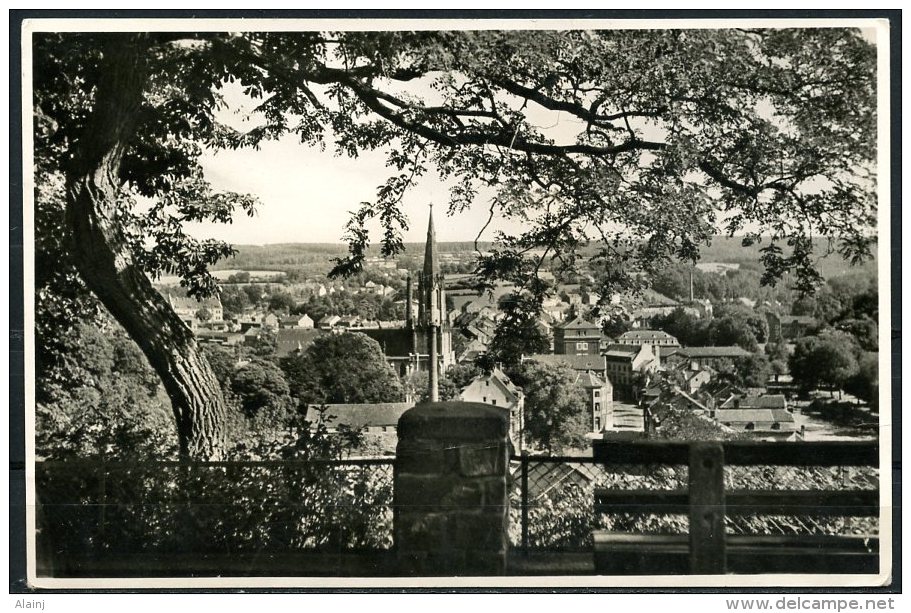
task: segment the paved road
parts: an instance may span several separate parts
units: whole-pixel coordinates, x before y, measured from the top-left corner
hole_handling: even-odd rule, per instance
[[[643,431],[643,412],[636,404],[619,402],[615,401],[613,405],[614,413],[614,428],[618,430],[631,431]]]

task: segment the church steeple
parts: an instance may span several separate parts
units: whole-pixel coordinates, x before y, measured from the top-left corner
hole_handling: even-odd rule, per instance
[[[444,320],[443,310],[445,306],[443,288],[443,280],[440,271],[439,258],[435,236],[431,205],[425,249],[425,255],[422,272],[420,278],[419,318],[424,326],[437,326],[442,324]]]
[[[432,203],[430,209],[429,219],[425,249],[425,255],[423,267],[423,272],[425,279],[429,279],[433,276],[438,275],[440,271],[438,253],[436,243],[434,226],[432,212]]]
[[[445,295],[443,287],[443,276],[441,275],[433,220],[431,203],[425,250],[425,255],[419,286],[419,322],[428,352],[429,388],[429,397],[432,403],[439,400],[440,351],[449,352],[450,343],[448,336],[444,342],[443,328],[446,324],[445,309]]]

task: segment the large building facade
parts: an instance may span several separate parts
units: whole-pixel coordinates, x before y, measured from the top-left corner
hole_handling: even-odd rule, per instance
[[[577,317],[570,321],[554,327],[554,353],[565,355],[600,355],[601,331],[599,326],[580,317]]]

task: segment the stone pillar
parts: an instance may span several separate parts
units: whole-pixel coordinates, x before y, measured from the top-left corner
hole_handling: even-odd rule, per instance
[[[401,575],[505,575],[508,540],[509,498],[509,412],[504,409],[480,403],[440,402],[419,405],[404,413],[398,423],[398,442],[394,473],[394,541]]]

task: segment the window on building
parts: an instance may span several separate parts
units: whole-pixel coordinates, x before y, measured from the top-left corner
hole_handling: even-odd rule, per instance
[[[589,347],[589,346],[588,342],[577,342],[576,345],[576,350],[579,351],[587,351]]]
[[[596,416],[595,419],[595,431],[600,431],[601,427],[601,421],[600,416]]]
[[[495,406],[496,404],[497,406],[497,401],[494,397],[492,400],[491,398],[491,404]]]
[[[594,390],[594,396],[595,398],[599,398],[600,396],[600,390],[596,390],[598,389]]]
[[[594,406],[594,407],[596,411],[600,411],[600,403],[596,402]]]

